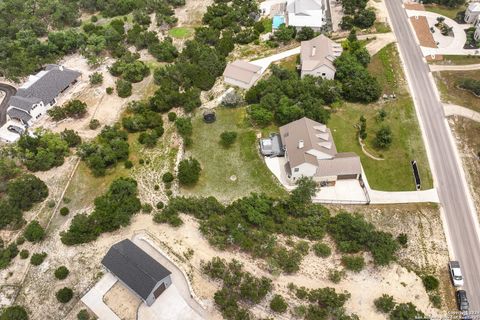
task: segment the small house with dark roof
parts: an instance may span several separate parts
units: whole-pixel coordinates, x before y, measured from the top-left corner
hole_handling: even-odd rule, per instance
[[[152,305],[157,298],[172,284],[171,276],[171,272],[168,270],[144,251],[128,239],[126,239],[115,244],[111,247],[102,261],[102,265],[110,272],[118,278],[121,283],[122,283],[145,302],[148,306]]]
[[[45,69],[34,75],[30,75],[27,81],[19,88],[14,96],[10,98],[9,105],[7,109],[7,115],[10,120],[17,120],[27,126],[31,125],[42,115],[49,109],[56,104],[58,96],[74,84],[81,75],[80,72],[65,68],[59,65],[49,64]]]

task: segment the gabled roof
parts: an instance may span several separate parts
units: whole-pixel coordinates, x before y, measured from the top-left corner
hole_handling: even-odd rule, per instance
[[[287,151],[289,161],[292,168],[304,163],[309,163],[318,166],[318,161],[314,153],[320,153],[334,158],[337,152],[330,130],[323,124],[304,117],[298,120],[289,123],[279,128],[282,141]],[[325,142],[330,143],[329,148],[324,144]],[[326,134],[322,137],[317,137],[318,134]],[[299,148],[299,143],[303,144],[303,148]]]
[[[297,15],[310,15],[312,11],[316,11],[323,10],[323,7],[320,1],[314,0],[293,0],[295,1],[291,1],[287,7],[288,12],[292,13],[292,12],[296,14]]]
[[[480,3],[478,2],[471,2],[468,7],[468,11],[473,12],[479,12],[480,14]]]
[[[288,0],[286,9],[288,14],[288,25],[299,27],[309,27],[318,28],[322,27],[325,23],[325,10],[322,4],[321,0]]]
[[[15,108],[10,107],[7,111],[8,116],[13,119],[23,120],[23,121],[27,122],[31,119],[32,119],[31,115],[29,114],[25,111]]]
[[[308,41],[301,41],[301,52],[300,54],[302,66],[302,71],[309,71],[314,70],[320,66],[325,65],[335,71],[336,69],[333,64],[333,62],[336,58],[336,57],[340,56],[343,50],[340,44],[337,43],[322,34]]]
[[[46,66],[46,69],[40,72],[36,75],[30,76],[28,81],[22,87],[18,89],[16,95],[11,98],[10,105],[18,107],[30,112],[32,104],[42,101],[46,104],[50,103],[55,98],[81,75],[80,72],[65,68],[61,66],[51,64]]]
[[[359,156],[352,152],[345,153],[338,153],[333,159],[319,160],[318,163],[318,167],[316,175],[321,176],[331,176],[344,175],[361,174],[361,164]]]
[[[253,64],[246,61],[240,60],[236,60],[235,62],[229,63],[224,71],[223,76],[230,78],[249,84],[258,76],[261,69],[261,67]]]
[[[126,239],[112,246],[102,261],[103,265],[118,278],[142,298],[146,300],[158,282],[172,273],[164,267],[158,262],[131,241]]]

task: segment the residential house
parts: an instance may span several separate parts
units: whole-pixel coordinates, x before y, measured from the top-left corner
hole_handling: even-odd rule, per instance
[[[343,50],[341,45],[335,42],[324,35],[321,35],[308,41],[302,41],[301,44],[300,60],[301,64],[301,76],[310,75],[327,79],[334,79],[336,69],[333,62],[337,57],[341,55]]]
[[[32,125],[39,117],[47,112],[50,108],[56,104],[58,96],[74,84],[81,75],[80,72],[65,68],[59,65],[50,64],[43,70],[34,75],[30,75],[27,82],[18,89],[15,96],[11,97],[9,103],[7,110],[7,117],[11,120],[16,120],[27,126]]]
[[[476,41],[480,41],[480,15],[479,18],[479,23],[477,23],[476,30],[474,34],[474,38]]]
[[[464,22],[472,24],[478,23],[477,22],[480,15],[480,3],[478,2],[471,2],[465,12]]]
[[[225,82],[232,85],[237,86],[244,89],[248,89],[260,78],[261,74],[261,67],[253,64],[246,61],[241,60],[237,60],[228,64],[225,69],[223,74]]]
[[[326,16],[326,7],[323,0],[287,0],[286,12],[287,18],[287,25],[296,27],[298,31],[299,30],[304,27],[309,27],[316,31],[321,31],[321,28],[325,25],[326,21],[325,14]]]
[[[354,153],[349,152],[343,153],[338,153],[330,131],[325,125],[305,117],[280,127],[280,134],[286,159],[285,170],[288,178],[293,182],[304,176],[308,177],[312,177],[315,181],[326,184],[333,184],[335,181],[345,179],[360,179],[362,173],[360,158]]]
[[[128,239],[126,239],[115,244],[111,247],[102,261],[103,266],[114,275],[128,288],[136,295],[140,297],[145,304],[151,306],[154,302],[172,283],[171,276],[171,272],[164,267],[144,251]]]

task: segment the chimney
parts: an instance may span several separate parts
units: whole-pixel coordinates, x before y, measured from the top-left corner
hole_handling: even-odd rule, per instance
[[[302,149],[304,146],[304,141],[303,140],[299,140],[298,145],[298,149]]]

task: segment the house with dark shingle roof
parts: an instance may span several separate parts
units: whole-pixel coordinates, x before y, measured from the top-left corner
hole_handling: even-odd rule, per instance
[[[81,75],[81,73],[77,71],[65,68],[59,65],[48,64],[45,69],[34,75],[30,75],[26,83],[19,88],[15,96],[11,97],[7,111],[7,115],[10,120],[17,120],[27,126],[33,124],[39,117],[47,112],[50,108],[56,104],[58,96],[74,84]]]
[[[289,123],[279,128],[286,159],[285,170],[288,178],[293,182],[304,176],[308,177],[312,177],[315,181],[328,183],[348,179],[360,179],[362,170],[359,156],[351,152],[338,153],[330,129],[325,125],[305,117]]]
[[[128,288],[135,294],[141,298],[148,306],[152,305],[157,298],[172,284],[171,276],[171,272],[140,248],[128,239],[126,239],[113,245],[106,254],[102,261],[103,266],[114,275]]]

